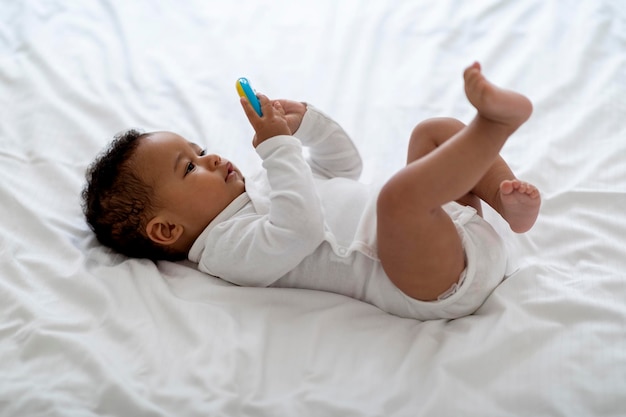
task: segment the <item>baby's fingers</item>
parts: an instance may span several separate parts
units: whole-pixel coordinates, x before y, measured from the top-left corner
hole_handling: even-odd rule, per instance
[[[286,114],[286,113],[281,103],[277,100],[276,100],[272,102],[272,106],[273,105],[275,111],[282,116],[285,116]]]
[[[264,116],[266,116],[270,118],[274,116],[274,106],[272,101],[266,96],[262,94],[257,94],[257,97],[261,106],[261,110]]]
[[[247,117],[250,122],[250,123],[254,125],[256,123],[260,120],[260,116],[256,113],[255,109],[246,97],[240,97],[240,102]]]

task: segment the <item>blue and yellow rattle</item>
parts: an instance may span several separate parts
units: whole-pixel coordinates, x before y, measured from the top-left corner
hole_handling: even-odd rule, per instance
[[[259,101],[256,95],[249,82],[246,78],[242,77],[237,80],[236,84],[236,88],[238,93],[240,97],[246,97],[249,102],[253,107],[256,112],[259,116],[262,116],[261,106]]]

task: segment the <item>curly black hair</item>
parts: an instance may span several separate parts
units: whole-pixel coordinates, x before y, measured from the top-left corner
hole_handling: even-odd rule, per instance
[[[112,142],[95,160],[86,171],[86,185],[82,192],[82,207],[87,222],[101,243],[126,256],[137,258],[176,260],[184,259],[187,254],[175,253],[167,247],[154,242],[146,235],[145,228],[154,207],[152,188],[135,173],[132,166],[132,160],[141,140],[149,135],[133,128],[115,136]]]

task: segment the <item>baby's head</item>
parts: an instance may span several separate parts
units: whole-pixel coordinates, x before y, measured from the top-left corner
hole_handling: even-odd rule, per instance
[[[101,243],[125,255],[140,258],[178,260],[185,258],[192,244],[209,223],[238,196],[245,191],[244,179],[240,171],[231,163],[217,155],[207,154],[198,146],[171,132],[142,133],[135,130],[130,130],[117,136],[109,146],[93,163],[86,172],[87,184],[83,192],[83,208],[87,221]]]

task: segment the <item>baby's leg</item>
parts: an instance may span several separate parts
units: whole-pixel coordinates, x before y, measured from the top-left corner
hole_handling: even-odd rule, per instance
[[[484,201],[497,211],[509,224],[512,230],[520,233],[529,230],[535,222],[541,201],[538,190],[531,184],[518,180],[504,159],[499,155],[491,166],[470,192],[455,200],[460,204],[474,207],[481,216],[481,200]],[[410,139],[407,157],[407,164],[421,158],[436,149],[466,126],[460,121],[452,118],[432,118],[419,123],[413,131]]]
[[[461,121],[451,118],[432,118],[419,123],[414,129],[410,138],[407,155],[407,165],[417,160],[430,153],[452,137],[466,126]],[[458,204],[474,207],[481,216],[482,214],[481,199],[471,191],[455,200]]]
[[[445,203],[462,198],[470,192],[497,160],[501,148],[507,139],[530,115],[532,107],[528,99],[519,94],[501,89],[490,83],[481,75],[479,64],[474,64],[464,72],[466,94],[470,102],[476,107],[478,114],[470,124],[459,131],[450,139],[425,156],[413,161],[391,178],[381,191],[377,204],[379,254],[384,270],[395,285],[409,296],[422,300],[434,300],[458,281],[460,274],[465,267],[464,251],[454,224],[441,207]]]

